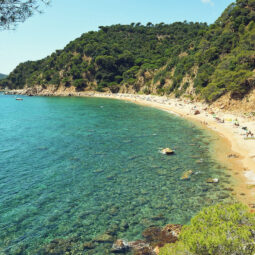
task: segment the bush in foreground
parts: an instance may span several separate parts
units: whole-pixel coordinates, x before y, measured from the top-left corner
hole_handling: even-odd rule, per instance
[[[178,242],[174,244],[169,244],[160,249],[160,255],[190,254],[207,255],[253,255],[255,252],[255,215],[251,213],[247,207],[241,204],[237,203],[235,204],[220,204],[203,209],[200,213],[191,220],[191,224],[187,226],[184,226]]]

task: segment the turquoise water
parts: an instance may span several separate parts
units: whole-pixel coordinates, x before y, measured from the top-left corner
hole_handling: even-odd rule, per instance
[[[107,231],[116,238],[124,238],[131,241],[141,237],[141,233],[145,228],[155,225],[163,225],[169,223],[187,223],[193,215],[203,207],[229,198],[228,192],[224,190],[229,184],[226,169],[213,159],[210,145],[217,138],[187,121],[163,111],[122,101],[106,99],[84,98],[24,97],[24,101],[16,101],[13,96],[0,95],[0,250],[0,254],[47,254],[45,246],[54,239],[65,239],[73,254],[110,254],[111,243],[95,243],[89,251],[82,245]],[[172,156],[164,156],[158,151],[164,147],[170,147],[176,150],[176,154]],[[190,169],[196,172],[189,181],[180,181],[182,173]],[[218,177],[221,181],[219,185],[206,184],[206,179],[210,177]]]

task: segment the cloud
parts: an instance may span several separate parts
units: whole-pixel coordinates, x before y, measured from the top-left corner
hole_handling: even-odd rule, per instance
[[[206,4],[210,4],[212,7],[214,4],[215,3],[211,0],[201,0],[202,3]]]

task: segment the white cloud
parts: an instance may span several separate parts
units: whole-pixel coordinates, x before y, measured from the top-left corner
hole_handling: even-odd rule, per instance
[[[211,0],[201,0],[202,3],[206,4],[210,4],[212,7],[214,4],[215,3]]]

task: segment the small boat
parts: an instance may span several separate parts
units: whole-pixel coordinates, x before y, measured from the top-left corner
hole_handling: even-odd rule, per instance
[[[23,101],[23,98],[16,98],[16,100],[21,101]]]

